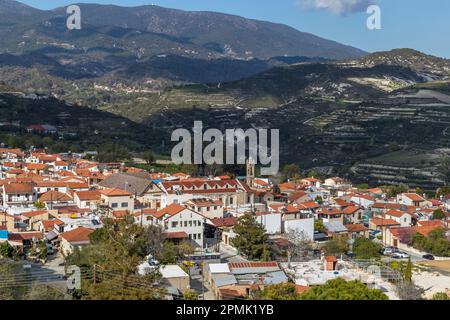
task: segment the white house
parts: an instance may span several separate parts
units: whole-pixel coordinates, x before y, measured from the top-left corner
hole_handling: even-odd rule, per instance
[[[75,192],[74,197],[74,201],[77,206],[82,209],[87,209],[96,210],[98,206],[98,205],[101,201],[101,195],[100,191],[96,190],[92,190],[94,191],[81,191]]]
[[[282,215],[281,213],[273,212],[264,212],[262,213],[258,213],[256,214],[256,218],[257,222],[261,224],[265,229],[268,234],[278,234],[282,232]]]
[[[425,199],[421,196],[415,193],[405,193],[397,195],[397,202],[401,204],[406,205],[420,207],[424,207],[429,205],[430,203]]]
[[[353,202],[364,208],[370,208],[375,202],[376,201],[374,197],[368,195],[362,194],[353,194],[349,200]]]
[[[396,221],[401,224],[399,225],[402,227],[408,227],[412,225],[412,216],[408,213],[398,210],[390,210],[386,212],[385,216],[387,219],[391,219]]]
[[[184,203],[184,205],[210,219],[219,218],[223,218],[224,212],[223,204],[221,200],[217,200],[205,198],[194,198]]]
[[[205,217],[198,213],[180,204],[173,204],[159,211],[154,215],[163,223],[160,223],[163,227],[164,232],[168,238],[175,238],[179,239],[185,237],[198,245],[198,246],[203,247],[203,237]]]

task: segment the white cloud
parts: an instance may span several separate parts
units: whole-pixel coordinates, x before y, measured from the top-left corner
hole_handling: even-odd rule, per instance
[[[325,10],[335,15],[345,15],[350,13],[359,12],[365,12],[369,5],[373,4],[373,1],[367,0],[297,0],[297,3],[303,7],[308,9]]]

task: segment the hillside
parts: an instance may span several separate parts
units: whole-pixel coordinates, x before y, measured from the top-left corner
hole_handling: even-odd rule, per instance
[[[149,6],[131,7],[106,6],[94,4],[79,4],[83,14],[83,19],[87,24],[95,26],[112,26],[123,29],[132,29],[164,35],[172,38],[183,39],[186,43],[190,43],[214,53],[230,57],[267,59],[276,56],[296,56],[319,57],[338,59],[353,57],[360,57],[366,53],[361,50],[347,46],[306,33],[297,30],[285,25],[243,18],[236,16],[212,12],[191,12],[165,8],[154,5]],[[65,8],[60,8],[53,11],[58,14],[64,13]]]
[[[352,61],[356,64],[368,67],[379,65],[394,65],[401,66],[412,69],[428,79],[429,80],[434,80],[445,77],[450,79],[450,60],[429,55],[423,53],[412,49],[397,49],[387,52],[377,52],[366,56],[360,59]]]

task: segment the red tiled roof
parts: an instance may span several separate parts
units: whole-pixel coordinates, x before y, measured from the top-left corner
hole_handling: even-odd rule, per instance
[[[377,226],[388,226],[399,225],[401,224],[396,221],[391,219],[375,218],[374,218],[369,221]]]
[[[189,237],[187,233],[183,231],[184,232],[165,232],[163,233],[163,237],[166,239],[184,239]]]
[[[33,192],[33,185],[30,183],[8,183],[4,185],[5,191],[8,194],[32,194]]]
[[[390,210],[386,212],[386,215],[392,216],[400,218],[401,217],[406,213],[398,210]]]
[[[49,212],[46,210],[36,210],[38,211],[33,211],[22,213],[21,215],[27,218],[31,218],[37,216],[46,214]]]
[[[368,231],[369,229],[363,225],[361,224],[348,224],[344,226],[347,228],[348,232],[361,232]]]
[[[115,219],[123,219],[128,213],[129,215],[128,211],[124,210],[116,210],[115,212],[114,210],[112,214]]]
[[[45,202],[47,201],[56,202],[60,202],[58,201],[65,202],[70,201],[73,199],[69,195],[55,190],[50,190],[39,197],[39,201]]]
[[[229,227],[233,226],[237,223],[238,219],[235,217],[226,217],[224,218],[218,218],[210,219],[214,226],[219,228],[220,227]]]
[[[133,195],[129,192],[118,188],[112,188],[110,189],[100,190],[100,193],[107,196],[129,196]]]
[[[60,237],[70,242],[85,242],[90,240],[89,235],[95,231],[92,229],[87,228],[83,227],[79,227],[79,228],[66,232],[62,233]]]
[[[36,238],[40,240],[43,239],[43,234],[39,232],[22,232],[20,233],[10,233],[8,237],[8,240],[12,241],[16,241],[31,240],[32,238]]]
[[[96,190],[91,190],[93,191],[78,191],[75,193],[78,198],[82,201],[93,200],[100,200],[101,196],[101,195],[100,191]]]
[[[353,214],[359,210],[360,208],[356,206],[351,206],[344,208],[342,212],[345,214]]]
[[[229,268],[230,270],[242,268],[257,268],[274,267],[278,267],[278,263],[274,261],[270,262],[232,262],[228,263]]]
[[[412,200],[412,201],[417,202],[421,202],[425,201],[425,199],[417,194],[413,193],[404,193],[406,194],[402,194],[405,196]]]
[[[158,211],[157,211],[155,215],[158,219],[166,215],[172,216],[175,215],[184,210],[187,209],[186,207],[179,204],[177,204],[173,203],[165,208]]]

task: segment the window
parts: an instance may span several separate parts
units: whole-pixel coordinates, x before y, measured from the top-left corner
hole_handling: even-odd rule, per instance
[[[118,203],[112,203],[111,206],[113,208],[117,208],[118,207]]]
[[[208,211],[210,211],[210,207],[206,207],[206,211],[210,212]]]
[[[90,202],[86,202],[86,206],[90,206]]]
[[[192,227],[192,221],[193,220],[189,221],[189,226]]]
[[[187,227],[187,221],[184,221],[184,227]]]
[[[198,237],[199,241],[201,238],[201,234],[199,232]]]
[[[194,234],[193,237],[195,241],[197,238],[197,234]]]
[[[172,228],[177,228],[178,226],[178,222],[174,221],[172,223]]]
[[[217,210],[217,206],[214,206],[214,210]]]
[[[121,205],[122,208],[127,207],[128,207],[128,202],[123,202]]]

